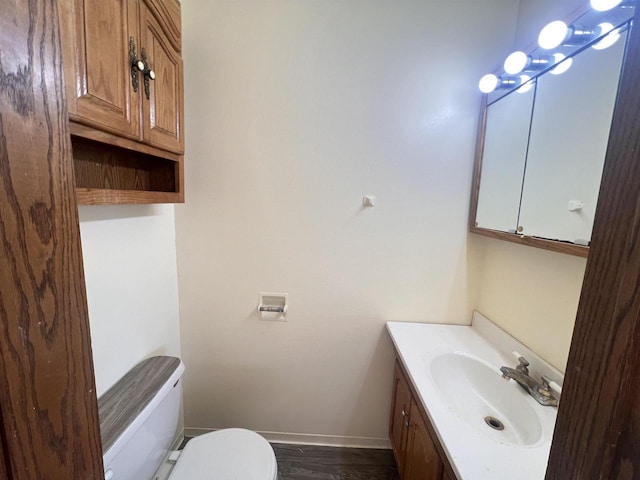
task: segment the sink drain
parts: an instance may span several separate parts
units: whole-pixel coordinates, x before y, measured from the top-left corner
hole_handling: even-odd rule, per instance
[[[504,424],[499,420],[492,416],[488,416],[484,418],[485,423],[490,427],[494,429],[499,431],[504,430]]]

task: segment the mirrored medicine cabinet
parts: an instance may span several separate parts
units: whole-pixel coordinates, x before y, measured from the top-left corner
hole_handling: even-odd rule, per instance
[[[550,53],[561,53],[565,59],[537,73],[526,72],[530,79],[510,89],[498,89],[484,97],[478,140],[469,229],[475,233],[522,244],[580,256],[587,256],[613,112],[633,8],[623,8],[611,13],[588,11],[574,20],[574,24],[597,25],[605,21],[613,24],[617,41],[605,49],[602,36],[584,45],[560,47]],[[538,49],[531,54],[549,55],[548,51]]]

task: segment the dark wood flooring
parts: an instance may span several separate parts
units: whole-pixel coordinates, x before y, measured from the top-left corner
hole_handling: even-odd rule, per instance
[[[303,445],[277,444],[272,444],[276,455],[280,480],[399,480],[392,452],[388,450],[352,448],[344,448]]]
[[[278,466],[278,480],[400,480],[391,450],[329,447],[323,446],[283,444],[273,443],[272,446],[276,455]],[[186,438],[180,448],[184,447],[189,438]]]

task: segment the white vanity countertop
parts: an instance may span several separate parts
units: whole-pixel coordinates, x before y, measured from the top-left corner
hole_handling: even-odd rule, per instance
[[[502,442],[494,437],[499,434],[481,431],[482,427],[472,425],[460,417],[435,382],[431,369],[431,361],[442,354],[457,353],[478,359],[501,375],[499,369],[503,364],[514,368],[517,362],[511,352],[515,349],[529,360],[531,373],[537,380],[542,373],[561,385],[563,378],[560,373],[476,311],[472,326],[442,325],[418,323],[388,322],[387,327],[402,363],[426,411],[453,468],[460,480],[498,480],[514,478],[521,480],[544,480],[557,412],[557,408],[540,405],[514,382],[513,387],[521,392],[526,401],[537,413],[542,429],[540,437],[536,442],[529,445],[519,445]]]

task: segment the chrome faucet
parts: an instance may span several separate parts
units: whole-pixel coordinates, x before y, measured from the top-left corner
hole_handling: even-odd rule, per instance
[[[515,369],[505,366],[501,366],[502,377],[506,379],[513,379],[539,403],[545,406],[558,406],[559,398],[550,386],[551,381],[542,375],[540,383],[530,376],[528,367],[529,363],[523,356],[518,357],[519,364]]]

